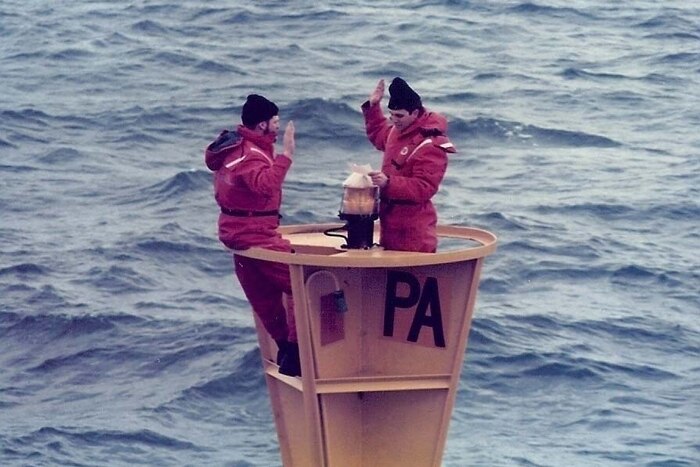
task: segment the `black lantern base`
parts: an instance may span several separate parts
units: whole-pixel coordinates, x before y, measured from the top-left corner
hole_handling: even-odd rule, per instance
[[[377,214],[366,215],[354,214],[348,214],[340,213],[339,218],[346,221],[344,228],[347,232],[347,244],[342,247],[352,249],[370,249],[374,244],[373,240],[374,236],[374,221],[378,218]]]

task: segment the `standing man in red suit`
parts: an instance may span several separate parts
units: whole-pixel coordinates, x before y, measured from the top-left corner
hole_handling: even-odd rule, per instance
[[[400,77],[396,77],[389,86],[389,118],[385,116],[380,104],[385,91],[385,80],[380,80],[368,100],[362,106],[367,137],[373,145],[384,153],[381,170],[369,173],[373,183],[381,188],[380,203],[380,243],[385,249],[422,252],[435,252],[437,248],[437,214],[431,200],[437,191],[446,171],[448,160],[447,154],[457,152],[447,136],[447,122],[444,117],[423,107],[420,96]]]
[[[242,107],[241,123],[234,132],[224,131],[205,150],[205,163],[214,173],[215,198],[220,208],[218,223],[219,240],[230,249],[238,250],[259,247],[277,251],[291,252],[291,245],[278,233],[283,182],[293,160],[295,148],[294,126],[291,120],[286,126],[283,139],[283,152],[276,155],[274,146],[280,126],[278,106],[261,95],[250,94]],[[281,373],[291,376],[300,376],[301,374],[289,269],[287,265],[249,258],[234,254],[233,260],[236,275],[254,311],[271,337],[276,341],[278,348],[277,360]]]

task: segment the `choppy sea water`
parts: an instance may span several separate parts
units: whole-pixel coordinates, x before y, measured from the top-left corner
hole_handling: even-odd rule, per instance
[[[232,273],[230,258],[216,238],[216,209],[201,151],[221,129],[235,126],[245,95],[260,91],[280,105],[282,121],[295,120],[298,152],[285,186],[284,224],[335,221],[347,162],[379,164],[380,156],[365,139],[359,107],[379,79],[401,75],[421,94],[426,105],[448,116],[451,138],[458,148],[436,200],[441,223],[481,227],[499,235],[499,251],[486,259],[459,392],[444,457],[444,466],[700,466],[700,136],[700,5],[686,1],[411,1],[115,2],[3,0],[0,11],[0,464],[9,466],[102,465],[276,466],[280,458],[249,307]]]

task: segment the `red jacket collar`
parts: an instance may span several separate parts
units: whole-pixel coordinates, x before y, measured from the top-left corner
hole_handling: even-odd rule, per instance
[[[273,133],[260,134],[242,125],[238,125],[237,131],[240,136],[256,145],[261,149],[274,155],[274,143],[276,140],[276,135],[272,134]]]

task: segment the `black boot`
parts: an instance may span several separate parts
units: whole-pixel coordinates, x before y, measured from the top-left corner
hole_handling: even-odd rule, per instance
[[[289,342],[286,351],[282,357],[278,373],[290,376],[301,376],[301,370],[298,344],[294,342]]]
[[[279,366],[280,365],[283,359],[283,358],[287,351],[288,347],[291,344],[286,340],[281,339],[277,340],[277,338],[275,341],[277,345],[278,349],[276,357],[276,362]]]

